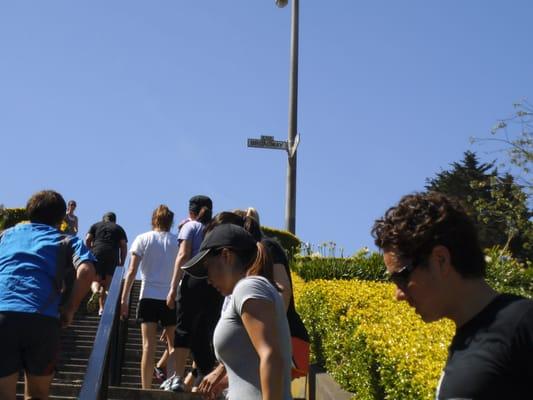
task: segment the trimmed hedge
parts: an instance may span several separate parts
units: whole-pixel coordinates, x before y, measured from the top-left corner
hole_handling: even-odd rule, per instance
[[[361,250],[353,256],[348,258],[339,258],[300,256],[295,257],[291,264],[291,269],[307,281],[318,279],[332,280],[336,279],[349,280],[354,279],[374,281],[387,281],[386,269],[384,264],[382,254]],[[529,261],[522,263],[515,259],[509,253],[503,252],[499,247],[486,249],[487,271],[486,279],[491,286],[498,291],[533,298],[533,263]]]
[[[20,222],[27,220],[27,217],[25,208],[6,208],[0,210],[0,230],[4,230],[13,226]]]
[[[287,253],[290,259],[293,255],[299,254],[300,250],[301,243],[300,239],[291,233],[287,231],[264,226],[261,227],[261,228],[265,236],[276,238]]]
[[[406,303],[393,300],[394,288],[392,284],[366,281],[331,281],[319,280],[306,283],[294,273],[293,284],[297,309],[310,333],[313,359],[325,367],[345,390],[353,393],[358,400],[390,399],[417,400],[434,398],[439,377],[447,356],[447,347],[453,335],[454,326],[449,320],[426,325]]]
[[[375,281],[387,281],[386,270],[382,255],[378,253],[361,250],[351,257],[347,258],[318,257],[308,256],[299,256],[295,257],[291,265],[291,269],[297,273],[306,281],[318,279],[347,279],[345,280],[355,279]]]

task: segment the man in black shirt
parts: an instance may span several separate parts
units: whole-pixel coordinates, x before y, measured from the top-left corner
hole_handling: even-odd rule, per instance
[[[391,279],[397,286],[396,299],[407,301],[426,323],[445,318],[453,320],[456,325],[456,332],[449,349],[448,359],[438,384],[436,396],[437,400],[452,399],[533,399],[533,301],[515,296],[496,293],[484,280],[486,265],[484,255],[479,245],[476,229],[464,210],[454,201],[441,194],[432,192],[405,196],[381,218],[375,222],[372,232],[377,246],[383,250],[385,263]]]
[[[95,309],[97,301],[99,306],[99,315],[102,314],[105,301],[106,292],[109,288],[114,271],[117,265],[123,266],[127,255],[127,237],[125,232],[121,226],[116,223],[116,215],[112,212],[107,212],[103,217],[102,221],[92,225],[85,239],[86,245],[90,249],[97,259],[96,266],[96,270],[99,280],[93,287],[93,294],[87,305],[90,312]]]

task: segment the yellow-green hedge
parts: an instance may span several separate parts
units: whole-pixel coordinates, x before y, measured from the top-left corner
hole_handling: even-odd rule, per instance
[[[287,253],[288,256],[291,257],[296,254],[300,253],[300,246],[301,242],[299,238],[290,232],[288,231],[265,226],[260,227],[266,236],[276,238]]]
[[[433,399],[440,374],[447,356],[447,348],[454,331],[454,326],[449,320],[426,325],[406,303],[394,301],[394,288],[392,284],[386,283],[355,281],[328,281],[320,280],[305,282],[293,273],[293,283],[297,308],[310,334],[314,360],[326,368],[343,388],[355,394],[357,400],[378,399],[405,400]]]

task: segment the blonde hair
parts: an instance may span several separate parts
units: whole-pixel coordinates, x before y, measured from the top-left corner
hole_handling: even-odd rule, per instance
[[[254,208],[253,207],[249,207],[245,210],[241,209],[237,209],[232,212],[234,213],[242,217],[242,218],[249,217],[253,218],[260,226],[260,219],[258,211]]]

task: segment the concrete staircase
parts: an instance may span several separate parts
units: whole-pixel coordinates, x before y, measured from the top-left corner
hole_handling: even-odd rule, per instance
[[[134,400],[149,399],[176,400],[203,399],[202,396],[192,393],[179,393],[167,392],[159,389],[159,383],[152,383],[152,390],[141,390],[141,380],[140,365],[142,353],[142,341],[140,325],[136,321],[136,312],[139,299],[141,282],[135,280],[130,296],[130,305],[128,325],[128,337],[126,342],[124,360],[121,371],[121,382],[119,387],[109,386],[108,399],[123,399]],[[158,340],[158,344],[155,357],[155,363],[161,357],[165,349],[165,343]],[[157,338],[161,335],[159,331]]]

